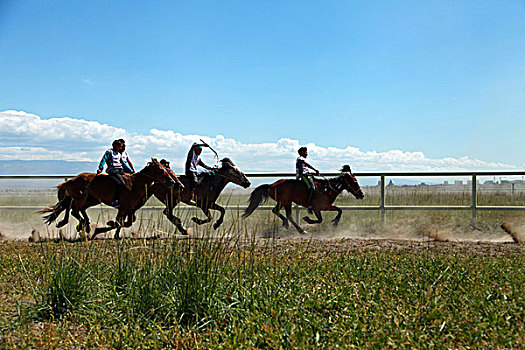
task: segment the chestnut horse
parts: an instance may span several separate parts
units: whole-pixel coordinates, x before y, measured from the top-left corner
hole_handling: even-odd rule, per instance
[[[40,214],[51,213],[43,216],[44,221],[48,225],[55,221],[62,212],[65,211],[64,218],[56,224],[57,229],[64,226],[69,222],[69,215],[72,205],[72,197],[76,198],[82,196],[91,180],[98,174],[94,173],[90,173],[84,172],[62,183],[57,186],[57,192],[58,202],[54,205],[49,206],[37,212]],[[77,231],[81,231],[84,220],[81,217],[77,226]],[[80,216],[80,213],[74,212],[75,217]],[[83,217],[87,217],[87,213],[82,213]],[[89,226],[85,228],[89,231]]]
[[[195,205],[201,209],[207,217],[206,219],[200,219],[193,216],[192,220],[199,225],[210,222],[212,219],[210,209],[216,210],[220,212],[220,218],[214,223],[213,228],[216,229],[222,224],[226,210],[215,202],[227,184],[231,182],[245,188],[249,187],[251,184],[243,172],[239,170],[229,158],[225,158],[221,160],[222,166],[211,173],[208,173],[199,175],[199,183],[198,187],[195,191]],[[173,214],[173,209],[180,201],[191,206],[191,193],[188,178],[184,175],[180,175],[179,179],[185,187],[181,190],[171,188],[161,183],[157,183],[152,186],[150,195],[152,194],[167,206],[163,212],[166,216],[176,227],[183,235],[188,235],[187,230],[183,227],[180,219]]]
[[[84,229],[89,233],[89,218],[85,210],[100,203],[110,205],[114,198],[117,184],[110,176],[103,174],[97,175],[93,173],[83,173],[58,186],[58,192],[59,202],[53,206],[42,209],[39,213],[52,213],[45,216],[46,223],[49,224],[57,218],[61,211],[66,210],[66,214],[63,220],[56,225],[60,227],[67,223],[69,210],[74,217],[78,220],[77,231]],[[176,184],[169,172],[153,157],[144,169],[134,174],[123,176],[128,190],[120,192],[118,211],[116,221],[108,221],[108,227],[95,229],[92,239],[99,233],[106,232],[116,228],[115,238],[119,238],[121,226],[130,227],[135,219],[135,212],[143,206],[149,197],[149,188],[156,182],[160,182],[170,187]]]
[[[303,181],[292,179],[282,179],[270,184],[265,184],[258,187],[251,193],[248,207],[243,214],[243,218],[249,217],[262,202],[266,202],[269,196],[278,203],[272,210],[282,221],[284,227],[289,228],[288,220],[292,223],[299,233],[303,234],[307,233],[293,220],[292,213],[292,202],[302,206],[306,206],[308,195],[308,189],[306,185]],[[337,211],[337,215],[332,221],[333,227],[337,226],[343,211],[332,203],[344,189],[351,193],[359,200],[365,197],[355,177],[352,173],[348,165],[343,165],[340,176],[323,181],[315,180],[316,189],[311,204],[317,220],[312,220],[308,216],[302,217],[308,224],[321,223],[323,219],[320,211]],[[286,217],[280,214],[281,207],[285,209]]]

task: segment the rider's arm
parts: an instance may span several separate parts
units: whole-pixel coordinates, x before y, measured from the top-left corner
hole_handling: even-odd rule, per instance
[[[130,169],[133,172],[131,173],[135,173],[136,172],[132,163],[128,155],[127,162],[129,164],[127,164]]]
[[[309,168],[313,170],[318,174],[320,174],[319,170],[318,170],[311,165],[305,161],[304,160],[304,165]]]
[[[124,169],[124,172],[127,173],[133,173],[135,172],[131,165],[129,164],[132,164],[128,161],[129,162],[122,161],[122,165]]]
[[[198,166],[199,165],[208,170],[213,170],[213,168],[207,165],[200,159],[199,160]]]
[[[105,163],[110,155],[110,150],[107,150],[103,156],[98,166],[97,173],[97,174],[102,172]]]
[[[204,143],[196,144],[198,143],[192,145],[192,150],[196,148],[197,147],[208,147],[210,146],[206,143]]]

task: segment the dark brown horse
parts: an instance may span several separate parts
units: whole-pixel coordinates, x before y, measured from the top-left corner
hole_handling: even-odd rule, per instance
[[[195,190],[195,202],[197,207],[201,208],[207,218],[202,220],[193,216],[192,220],[199,225],[210,222],[212,218],[210,211],[212,209],[220,212],[220,218],[214,223],[213,228],[216,229],[222,224],[226,210],[215,202],[227,184],[231,182],[246,188],[252,185],[243,172],[239,170],[229,158],[225,158],[220,161],[222,165],[211,173],[203,174],[199,176],[199,184],[197,190]],[[163,212],[166,216],[177,228],[182,234],[186,235],[187,231],[182,225],[181,220],[173,214],[173,208],[180,202],[191,205],[191,195],[189,182],[186,176],[182,175],[178,178],[185,186],[183,190],[168,187],[164,184],[158,183],[154,184],[151,189],[153,195],[166,205],[166,207]]]
[[[110,176],[102,174],[98,175],[91,173],[83,173],[58,186],[59,203],[44,209],[38,213],[52,212],[44,217],[48,225],[56,219],[61,211],[66,210],[65,218],[56,225],[60,227],[68,223],[68,211],[80,222],[76,229],[80,231],[83,227],[89,234],[89,218],[85,210],[90,207],[102,203],[110,205],[115,196],[117,184]],[[144,169],[134,174],[123,176],[128,190],[120,192],[118,213],[115,221],[107,222],[108,227],[96,229],[92,237],[93,238],[100,233],[109,231],[116,228],[115,238],[118,238],[121,227],[130,227],[135,219],[135,211],[143,206],[149,197],[147,194],[154,183],[159,182],[168,187],[175,185],[173,178],[169,173],[154,157]]]
[[[289,228],[288,220],[292,223],[299,233],[303,234],[307,233],[293,220],[292,213],[292,202],[302,206],[306,206],[308,195],[308,189],[306,185],[303,181],[291,179],[282,179],[270,184],[265,184],[258,187],[251,193],[248,207],[243,214],[243,218],[249,217],[262,202],[266,202],[269,196],[278,203],[272,210],[282,221],[284,227]],[[332,221],[333,227],[337,226],[342,214],[342,210],[333,204],[338,195],[345,189],[359,199],[365,198],[355,176],[351,173],[349,165],[345,165],[341,170],[341,175],[337,177],[321,181],[315,179],[316,190],[312,199],[312,207],[317,220],[312,220],[308,216],[302,217],[308,224],[321,223],[323,219],[320,211],[337,211],[337,215]],[[279,213],[283,207],[286,213],[286,217]]]

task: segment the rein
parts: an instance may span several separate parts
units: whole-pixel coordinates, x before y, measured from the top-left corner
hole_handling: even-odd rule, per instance
[[[337,190],[333,188],[331,183],[330,180],[331,179],[329,179],[324,176],[320,174],[318,175],[323,178],[323,179],[327,181],[328,185],[329,188],[335,192],[337,192]]]
[[[155,177],[151,175],[142,172],[145,170],[143,169],[136,173],[135,173],[136,175],[140,174],[141,175],[149,178],[153,180],[153,182],[157,181]],[[162,176],[170,176],[168,172],[166,172],[161,175]],[[167,182],[166,180],[163,182]]]

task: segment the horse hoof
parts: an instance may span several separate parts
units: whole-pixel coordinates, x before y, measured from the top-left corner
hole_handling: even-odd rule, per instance
[[[304,230],[301,232],[299,233],[303,235],[309,234],[308,233],[308,232]]]
[[[213,226],[213,227],[215,230],[219,228],[220,227],[222,223],[215,223]]]
[[[192,217],[191,220],[196,223],[198,223],[198,218],[194,217]]]

